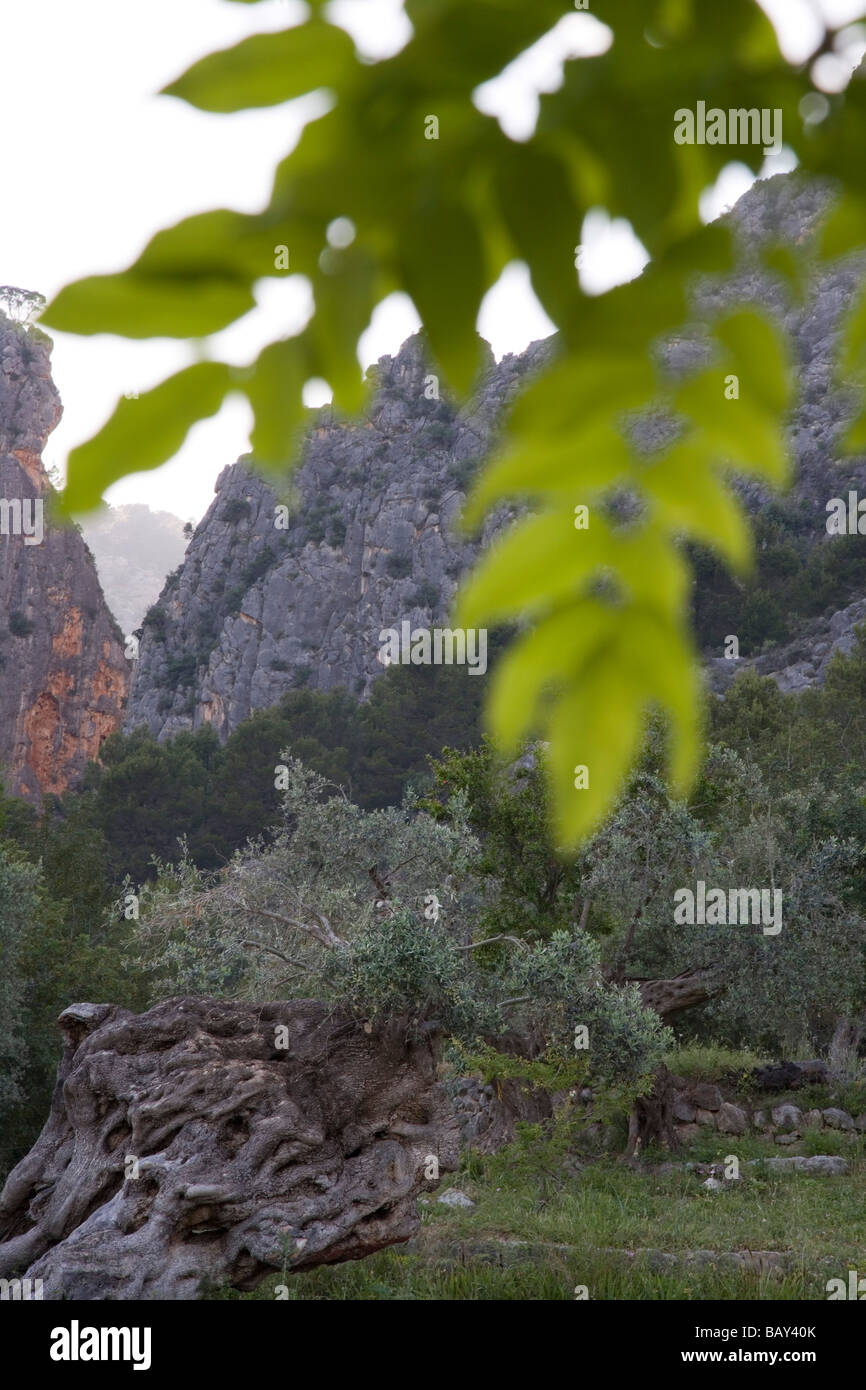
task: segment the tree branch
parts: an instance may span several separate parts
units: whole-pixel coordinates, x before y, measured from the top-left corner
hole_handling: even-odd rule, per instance
[[[346,949],[348,944],[334,933],[327,918],[321,913],[311,913],[320,925],[316,926],[261,908],[250,908],[245,903],[233,904],[236,910],[252,917],[263,917],[277,922],[284,926],[311,936],[328,949]]]
[[[271,954],[287,963],[309,973],[311,967],[305,963],[294,958],[289,957],[282,952],[270,946],[251,940],[241,940],[240,945],[247,947],[253,947]]]
[[[505,934],[501,934],[467,945],[456,946],[454,949],[458,951],[471,951],[498,941],[509,941],[523,949],[527,949],[527,943],[520,939],[510,935]]]

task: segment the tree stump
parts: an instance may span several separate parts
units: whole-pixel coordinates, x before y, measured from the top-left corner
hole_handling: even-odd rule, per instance
[[[646,1144],[653,1141],[661,1143],[673,1150],[680,1146],[674,1128],[673,1108],[676,1096],[672,1075],[665,1065],[661,1064],[656,1073],[652,1092],[647,1096],[638,1098],[629,1118],[629,1129],[626,1159],[633,1162]]]
[[[60,1016],[65,1048],[48,1122],[31,1152],[11,1172],[0,1199],[0,1276],[22,1273],[42,1280],[45,1300],[194,1299],[203,1279],[251,1290],[269,1271],[296,1271],[364,1256],[412,1237],[420,1227],[416,1197],[459,1163],[459,1134],[451,1103],[436,1078],[435,1044],[429,1038],[411,1043],[394,1028],[378,1035],[310,1000],[257,1004],[177,997],[138,1015],[108,1004],[74,1004]]]

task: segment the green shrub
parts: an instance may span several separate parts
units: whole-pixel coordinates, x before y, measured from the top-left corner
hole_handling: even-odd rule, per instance
[[[322,977],[332,1001],[354,1017],[377,1026],[396,1021],[411,1035],[424,1033],[426,1022],[435,1021],[447,1034],[475,1036],[483,1022],[462,961],[444,932],[432,930],[428,921],[402,909],[367,925],[354,939],[350,950],[331,952],[324,962]]]
[[[9,615],[8,624],[9,632],[16,637],[25,637],[31,635],[34,630],[34,623],[20,610],[12,610]]]
[[[387,557],[385,567],[388,574],[394,578],[406,578],[412,573],[412,558],[410,552],[393,552]]]
[[[250,514],[251,509],[251,505],[247,500],[238,498],[231,498],[224,503],[221,512],[222,519],[229,523],[235,523]]]
[[[481,460],[475,456],[455,460],[448,465],[447,475],[457,488],[464,492],[468,490],[481,464]]]
[[[142,626],[151,632],[155,640],[164,642],[166,634],[167,612],[158,604],[154,604],[147,612],[143,620]]]
[[[409,607],[429,608],[433,609],[438,605],[440,598],[440,589],[435,583],[425,580],[418,585],[408,599]]]

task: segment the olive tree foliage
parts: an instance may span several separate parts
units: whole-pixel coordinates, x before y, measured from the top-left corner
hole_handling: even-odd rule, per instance
[[[248,845],[217,876],[205,876],[186,859],[173,866],[164,865],[156,882],[143,891],[137,928],[143,960],[157,971],[158,993],[188,991],[257,998],[307,995],[328,1000],[371,1028],[401,1028],[410,1036],[432,1031],[469,1043],[506,1034],[521,1037],[528,1058],[546,1057],[555,1067],[635,1084],[650,1076],[669,1039],[657,1016],[643,1009],[635,995],[604,982],[597,945],[579,927],[534,944],[504,933],[473,938],[473,928],[494,885],[479,871],[480,845],[456,807],[448,824],[436,820],[410,800],[401,808],[363,811],[327,780],[287,756],[281,823],[271,843]],[[577,1024],[590,1027],[590,1046],[578,1057],[573,1040]]]
[[[719,878],[720,887],[771,887],[781,891],[781,930],[774,936],[755,926],[733,925],[700,928],[705,951],[724,962],[729,986],[707,1006],[707,1024],[714,1031],[792,1056],[798,1047],[820,1051],[828,1045],[838,1019],[866,1015],[866,921],[856,900],[863,867],[863,847],[852,839],[801,835],[809,798],[807,793],[795,792],[774,799],[730,837],[725,847],[726,869]]]
[[[350,800],[343,790],[283,753],[286,786],[282,789],[281,820],[270,844],[253,843],[238,853],[215,879],[197,870],[186,857],[176,866],[164,866],[154,889],[143,892],[140,931],[149,953],[155,953],[178,987],[200,990],[223,987],[248,997],[274,997],[288,985],[295,987],[320,966],[327,952],[342,948],[396,908],[433,922],[456,943],[471,942],[471,924],[481,900],[471,871],[478,852],[477,840],[462,825],[444,826],[407,805],[366,812]]]
[[[725,745],[712,744],[689,802],[672,797],[659,774],[662,756],[660,726],[651,725],[645,751],[604,828],[584,844],[579,855],[561,862],[546,838],[542,749],[531,750],[512,768],[498,769],[489,746],[465,755],[449,751],[437,764],[438,816],[448,822],[450,797],[483,841],[480,863],[487,887],[483,919],[485,932],[508,931],[523,935],[533,946],[533,959],[543,960],[545,944],[558,938],[591,939],[605,987],[634,981],[668,981],[685,971],[712,971],[714,991],[701,1007],[681,1017],[684,1030],[731,1042],[790,1053],[799,1047],[824,1048],[839,1018],[862,1016],[866,1008],[866,922],[863,915],[864,852],[856,840],[831,830],[814,813],[812,789],[772,795],[758,767]],[[696,892],[699,879],[710,889],[781,891],[781,930],[770,936],[759,922],[692,923],[677,919],[677,890]],[[529,1005],[513,1009],[532,1032]],[[535,891],[545,884],[550,890],[544,902]]]
[[[19,1097],[19,1081],[30,1051],[32,1040],[25,1035],[24,1026],[30,983],[22,966],[27,939],[41,910],[41,873],[39,867],[23,862],[5,846],[0,849],[0,1120],[6,1124],[10,1107]]]
[[[619,943],[631,939],[627,956],[622,944],[614,948],[614,959],[624,961],[629,975],[669,978],[687,969],[716,966],[724,987],[705,1004],[697,1027],[709,1036],[791,1055],[801,1046],[813,1051],[827,1046],[837,1019],[866,1012],[866,923],[858,902],[864,855],[857,841],[806,829],[810,794],[801,791],[771,796],[756,769],[725,748],[711,747],[699,799],[712,824],[701,826],[692,807],[672,802],[664,808],[662,787],[656,785],[649,805],[644,790],[619,809],[591,852],[598,853],[595,881],[599,902],[619,914]],[[709,889],[755,889],[781,893],[781,922],[692,923],[675,920],[675,890],[697,890],[698,879]],[[641,897],[648,859],[661,869],[652,891]],[[660,845],[647,836],[647,818],[654,803]],[[725,792],[710,785],[725,778]],[[628,916],[637,901],[640,917]]]
[[[505,747],[534,731],[549,742],[552,806],[560,840],[575,843],[602,823],[634,758],[647,704],[662,705],[673,722],[670,769],[676,789],[687,787],[699,760],[698,684],[687,610],[691,578],[681,539],[706,543],[740,571],[751,563],[751,533],[728,479],[732,468],[781,485],[790,471],[782,423],[791,400],[787,345],[754,307],[727,312],[711,325],[715,354],[698,373],[676,385],[664,377],[651,345],[684,325],[693,273],[731,267],[731,228],[701,222],[699,198],[732,157],[728,144],[674,137],[700,102],[726,110],[780,112],[784,139],[805,171],[834,180],[840,195],[819,252],[832,257],[866,242],[866,88],[860,70],[816,121],[809,62],[790,65],[758,0],[594,0],[591,18],[559,0],[405,0],[411,35],[399,52],[379,61],[364,60],[324,6],[314,1],[304,22],[278,33],[258,34],[192,65],[165,92],[207,112],[231,113],[325,90],[328,104],[276,168],[270,202],[258,213],[212,210],[157,233],[127,271],[84,279],[63,289],[47,310],[46,323],[62,331],[187,339],[192,362],[136,400],[121,400],[104,428],[69,457],[68,509],[89,509],[118,477],[158,466],[177,450],[194,423],[215,413],[231,390],[246,394],[255,418],[251,447],[261,466],[282,471],[295,460],[307,419],[301,391],[312,376],[329,382],[337,411],[362,412],[368,392],[356,347],[377,306],[395,290],[410,295],[444,383],[460,396],[470,392],[482,359],[475,325],[483,298],[511,261],[527,264],[535,293],[558,331],[548,363],[515,400],[497,452],[478,480],[466,517],[471,524],[504,499],[530,500],[532,508],[477,566],[458,610],[464,625],[528,620],[494,674],[488,708],[491,729]],[[535,129],[526,141],[511,140],[476,94],[568,15],[606,34],[607,48],[567,60],[560,89],[542,95]],[[257,282],[289,273],[307,277],[315,309],[303,330],[272,342],[241,368],[216,359],[207,340],[254,308]],[[587,295],[576,273],[576,250],[586,212],[596,207],[629,220],[651,260],[639,279],[599,296]],[[651,460],[638,456],[621,426],[624,414],[653,406],[675,412],[683,428]],[[797,292],[805,269],[798,249],[768,245],[760,255]],[[866,371],[866,314],[853,305],[846,370],[858,382]],[[612,488],[633,493],[632,523],[618,526],[605,510]],[[765,159],[762,141],[737,145],[736,158],[757,173]],[[574,768],[590,767],[589,785],[575,792]],[[589,507],[589,526],[575,530],[577,507]],[[724,396],[731,375],[740,381],[736,404]]]
[[[0,310],[16,323],[27,325],[40,316],[46,304],[46,298],[38,292],[7,285],[0,287]]]

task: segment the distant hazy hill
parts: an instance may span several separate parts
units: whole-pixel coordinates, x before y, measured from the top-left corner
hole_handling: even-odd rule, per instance
[[[181,563],[186,546],[182,520],[165,511],[156,512],[142,504],[130,504],[118,507],[110,507],[93,517],[85,518],[81,524],[84,537],[94,557],[105,597],[124,633],[128,634],[140,626],[145,613],[159,595],[167,575]]]

